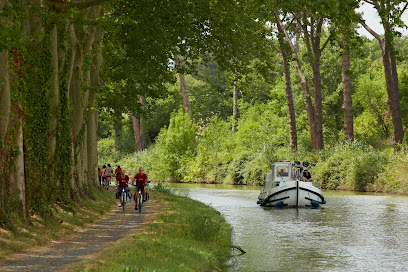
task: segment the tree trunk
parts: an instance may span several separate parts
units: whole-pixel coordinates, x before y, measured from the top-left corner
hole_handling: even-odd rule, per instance
[[[393,127],[393,139],[397,144],[401,144],[403,141],[404,135],[401,111],[400,99],[399,94],[399,90],[398,75],[396,67],[396,62],[393,56],[393,34],[390,28],[389,15],[388,17],[389,10],[384,10],[386,6],[377,6],[376,8],[379,14],[382,14],[381,19],[382,24],[384,28],[384,38],[379,35],[363,22],[359,22],[365,29],[377,39],[380,45],[382,52],[384,71],[385,76],[386,86],[388,97],[388,103],[390,111]]]
[[[142,115],[140,116],[140,120],[139,137],[139,143],[138,150],[144,150],[145,145],[144,144],[144,136],[143,123],[144,121],[143,116],[145,111],[146,103],[146,96],[142,95],[140,97],[140,101],[142,109]]]
[[[313,52],[314,56],[313,61],[311,64],[313,72],[313,86],[314,100],[315,132],[316,144],[315,149],[324,149],[323,132],[323,127],[322,104],[322,88],[321,84],[320,65],[321,56],[320,47],[320,38],[316,37],[316,41],[313,47]]]
[[[73,62],[73,69],[71,79],[69,86],[70,99],[72,107],[71,114],[73,153],[74,160],[73,171],[74,186],[72,189],[77,192],[82,192],[82,175],[83,171],[82,164],[82,146],[85,134],[84,123],[84,109],[83,105],[84,101],[83,92],[84,74],[83,70],[84,54],[83,46],[77,34],[83,31],[80,26],[73,26],[71,30],[72,30],[71,42]]]
[[[7,181],[8,171],[7,159],[8,144],[6,144],[6,137],[7,139],[10,118],[11,100],[10,84],[9,67],[9,59],[8,50],[0,51],[0,177],[0,190],[1,194],[0,197],[1,201],[0,206],[0,216],[7,213],[6,205],[8,196],[9,186],[9,178]],[[4,5],[4,1],[0,1],[0,12]]]
[[[303,40],[306,46],[306,49],[309,55],[314,57],[313,58],[309,58],[311,67],[313,72],[313,81],[314,103],[314,126],[315,128],[313,137],[314,141],[313,140],[314,145],[313,147],[315,150],[324,148],[323,135],[323,128],[322,105],[322,89],[321,82],[320,67],[321,53],[323,49],[320,49],[320,44],[321,40],[320,38],[323,22],[323,18],[318,18],[316,21],[317,22],[316,26],[312,25],[311,27],[310,36],[309,33],[308,26],[305,24],[301,24],[301,21],[298,20],[298,25],[300,26],[299,31],[303,30]],[[303,14],[303,19],[306,23],[308,20],[306,14]],[[315,17],[314,19],[310,21],[315,21]]]
[[[134,131],[135,142],[137,150],[144,150],[144,141],[143,122],[143,113],[139,115],[140,117],[138,118],[134,116],[132,116],[133,127]],[[144,96],[140,96],[140,101],[142,110],[144,113],[146,102],[146,97]]]
[[[10,117],[11,99],[10,85],[9,62],[9,58],[8,49],[4,49],[3,51],[0,51],[0,149],[4,147],[4,141],[6,134],[7,128],[9,124]],[[5,6],[9,6],[9,2],[6,0],[0,0],[0,13]],[[8,19],[1,19],[0,23],[7,23],[4,21]]]
[[[185,110],[189,115],[192,123],[193,123],[193,117],[191,109],[190,101],[189,100],[189,96],[186,83],[184,74],[180,73],[179,72],[180,88],[183,99],[183,106]],[[174,55],[174,59],[176,66],[180,66],[180,59],[178,55]]]
[[[87,149],[88,157],[88,179],[92,185],[98,185],[98,165],[97,142],[97,121],[98,117],[96,97],[96,91],[91,91],[89,98],[89,105],[87,121],[88,145],[87,143],[88,151]],[[102,41],[104,32],[102,28],[96,27],[95,39],[92,50],[93,52],[93,62],[91,68],[91,87],[101,87],[103,83],[99,73],[103,62],[102,49]]]
[[[52,166],[55,165],[55,156],[56,140],[57,118],[57,112],[59,97],[59,83],[58,78],[59,72],[58,74],[59,69],[58,64],[58,36],[57,27],[55,24],[50,34],[51,56],[52,54],[51,65],[53,72],[50,81],[50,92],[51,100],[50,109],[52,113],[50,129],[49,136],[49,143],[50,159],[52,163]],[[54,172],[52,168],[49,174],[53,175],[50,178],[54,180]]]
[[[77,192],[81,193],[85,192],[82,189],[85,184],[93,184],[97,179],[95,174],[97,169],[95,165],[96,158],[90,158],[95,157],[96,139],[94,134],[96,130],[96,126],[93,119],[93,110],[88,107],[95,104],[96,95],[90,94],[91,78],[91,67],[84,64],[85,56],[92,56],[92,50],[94,43],[97,30],[96,26],[88,25],[84,26],[80,25],[76,25],[73,29],[74,31],[71,42],[74,56],[73,63],[74,67],[70,83],[70,96],[73,108],[71,116],[74,149],[74,176]],[[100,13],[100,7],[94,6],[87,10],[86,20],[94,20]],[[88,179],[89,175],[94,176],[94,180]],[[87,131],[89,125],[93,131]]]
[[[237,83],[238,85],[237,79],[234,80],[233,93],[233,108],[232,125],[232,133],[235,133],[236,131],[237,122],[238,116],[238,94]]]
[[[294,103],[291,85],[290,67],[288,61],[286,49],[283,37],[281,35],[285,35],[282,29],[278,24],[278,30],[280,34],[279,38],[279,42],[283,61],[284,72],[285,76],[285,86],[287,102],[289,117],[290,141],[291,151],[294,152],[297,148],[297,136],[296,119]]]
[[[352,141],[354,140],[353,117],[353,110],[351,90],[351,82],[349,74],[350,68],[350,55],[348,49],[347,50],[348,43],[344,37],[343,38],[342,43],[345,48],[343,49],[342,64],[342,73],[343,95],[343,104],[342,108],[344,113],[344,136],[345,142]]]
[[[11,192],[17,195],[21,205],[20,215],[27,219],[28,213],[26,201],[26,190],[25,175],[24,164],[23,135],[23,131],[21,121],[18,121],[17,137],[18,137],[16,144],[16,149],[17,147],[19,153],[15,159],[13,166],[11,170],[11,175],[12,185]]]
[[[133,126],[135,141],[136,149],[139,150],[139,143],[140,127],[140,121],[137,117],[133,116],[132,117]]]
[[[312,145],[315,150],[317,145],[315,134],[315,116],[309,88],[307,81],[302,69],[300,60],[298,56],[298,52],[296,49],[298,48],[297,44],[295,45],[292,41],[284,27],[278,15],[275,11],[275,18],[279,26],[285,34],[286,39],[290,46],[293,52],[294,57],[296,60],[296,67],[301,83],[305,100],[305,107],[308,117],[308,121],[311,137]]]
[[[0,148],[4,148],[4,141],[6,134],[7,128],[9,124],[10,117],[11,101],[10,85],[9,66],[9,56],[7,50],[3,50],[5,51],[0,52]]]

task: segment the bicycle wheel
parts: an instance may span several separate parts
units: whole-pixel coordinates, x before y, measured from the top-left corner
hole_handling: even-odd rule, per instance
[[[141,213],[143,203],[142,199],[143,197],[142,193],[139,193],[138,200],[138,212]]]
[[[106,190],[109,190],[110,181],[110,177],[107,177],[106,180]]]
[[[124,191],[122,191],[122,210],[124,211],[125,210],[126,196],[126,192]]]

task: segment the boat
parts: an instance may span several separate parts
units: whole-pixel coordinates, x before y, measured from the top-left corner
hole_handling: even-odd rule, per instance
[[[308,162],[301,163],[298,161],[279,161],[272,164],[272,173],[267,173],[264,185],[259,194],[257,203],[261,206],[268,206],[281,207],[285,206],[292,207],[317,207],[327,203],[321,192],[321,184],[316,181],[303,181],[302,179],[304,170],[309,166]]]

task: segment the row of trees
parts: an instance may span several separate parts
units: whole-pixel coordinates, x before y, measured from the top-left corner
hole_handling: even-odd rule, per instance
[[[297,124],[292,85],[293,77],[290,67],[294,62],[302,86],[311,140],[314,149],[324,148],[322,93],[321,56],[329,45],[336,45],[344,49],[344,86],[346,138],[353,139],[350,90],[347,86],[348,56],[359,47],[355,29],[358,23],[365,25],[354,11],[361,1],[338,2],[329,0],[321,1],[272,1],[244,0],[191,1],[75,0],[70,1],[56,0],[0,0],[0,136],[1,160],[0,179],[0,223],[9,222],[11,211],[17,211],[25,218],[34,213],[49,213],[56,202],[66,205],[89,192],[87,188],[97,185],[97,139],[98,115],[105,120],[100,123],[100,130],[107,123],[114,123],[115,136],[119,136],[120,122],[124,117],[132,122],[133,134],[138,150],[146,147],[142,140],[147,133],[152,139],[159,133],[160,127],[168,125],[168,114],[154,117],[160,126],[146,122],[164,106],[177,107],[166,103],[166,96],[181,96],[186,111],[190,113],[190,121],[206,124],[216,112],[203,108],[198,116],[191,108],[194,103],[198,105],[202,100],[190,101],[188,80],[194,71],[204,71],[199,67],[208,66],[211,72],[200,77],[217,74],[227,80],[210,82],[218,90],[210,95],[204,91],[200,98],[215,102],[222,108],[230,94],[223,91],[226,84],[233,86],[233,105],[224,117],[233,116],[232,129],[238,133],[239,93],[247,92],[249,97],[269,97],[262,92],[243,90],[242,83],[255,74],[263,74],[266,81],[275,81],[284,72],[292,149],[297,147]],[[374,5],[381,16],[386,35],[378,38],[381,46],[395,141],[400,143],[403,139],[402,120],[398,92],[397,56],[393,40],[397,33],[396,28],[402,26],[401,17],[406,8],[401,1],[362,1]],[[171,87],[177,77],[180,83],[180,91]],[[305,64],[310,66],[312,74],[306,74]],[[106,129],[98,137],[107,136]]]
[[[4,224],[10,221],[10,213],[17,211],[22,217],[27,218],[34,213],[49,214],[53,203],[57,202],[64,206],[86,194],[86,187],[97,185],[97,113],[96,94],[102,83],[99,73],[102,62],[102,43],[104,32],[101,27],[93,23],[106,11],[106,6],[96,5],[95,1],[78,1],[74,2],[56,1],[14,1],[2,0],[0,6],[1,12],[0,79],[0,106],[1,110],[0,127],[1,166],[0,173],[1,202],[0,207],[0,223]]]
[[[160,97],[165,93],[165,83],[174,81],[172,71],[175,67],[181,76],[195,65],[191,60],[208,56],[227,67],[233,56],[245,56],[244,52],[254,47],[251,41],[259,32],[258,24],[253,22],[253,10],[258,6],[245,2],[217,1],[178,1],[174,4],[167,1],[100,0],[48,1],[0,0],[0,7],[0,57],[0,146],[1,150],[0,189],[0,223],[7,224],[10,220],[10,215],[16,211],[27,220],[31,214],[50,214],[54,203],[64,206],[83,197],[92,197],[87,189],[97,185],[97,129],[98,115],[107,116],[113,120],[121,120],[123,112],[133,117],[134,128],[143,128],[143,111],[145,98]],[[136,130],[136,141],[141,138],[142,132]],[[138,149],[145,147],[139,142]],[[173,59],[173,64],[169,64],[169,59]]]
[[[265,2],[251,1],[239,4],[246,7],[245,16],[241,16],[243,11],[230,9],[228,14],[240,16],[234,35],[225,35],[227,31],[222,31],[224,38],[213,33],[207,36],[203,29],[217,30],[211,24],[211,20],[204,20],[205,24],[194,34],[194,30],[184,37],[178,35],[178,39],[183,41],[181,48],[177,46],[166,57],[173,59],[178,71],[181,92],[183,96],[183,107],[191,114],[188,92],[184,77],[184,72],[192,72],[199,57],[217,63],[218,67],[233,74],[231,82],[235,87],[232,92],[235,98],[231,114],[236,121],[237,112],[237,84],[248,72],[249,61],[257,58],[267,60],[265,64],[270,72],[276,68],[276,57],[281,58],[282,67],[279,72],[284,73],[289,117],[292,151],[297,149],[296,111],[293,102],[292,82],[294,74],[289,65],[296,65],[296,73],[301,82],[309,126],[310,136],[315,151],[324,148],[322,93],[322,77],[321,73],[322,55],[330,47],[338,47],[342,49],[342,70],[344,134],[345,141],[354,140],[352,94],[351,59],[359,55],[364,40],[356,32],[358,26],[364,27],[378,42],[381,49],[388,97],[388,103],[392,124],[392,130],[394,141],[397,145],[402,143],[404,136],[399,90],[397,63],[401,56],[395,48],[395,39],[401,35],[397,30],[405,27],[401,18],[407,7],[405,1],[358,1],[352,0],[339,3],[332,1],[317,2],[313,1],[273,1]],[[361,4],[373,6],[378,12],[385,34],[381,37],[367,25],[356,10]],[[200,50],[198,55],[194,48],[204,49],[215,42],[219,48],[219,41],[229,41],[221,47],[222,57],[218,50]],[[246,41],[238,43],[233,43],[236,33],[245,30]],[[148,21],[153,20],[161,14],[160,9],[155,9]],[[132,42],[120,41],[128,47],[139,42],[134,40]],[[186,29],[178,29],[177,33],[186,33]],[[240,46],[244,46],[245,54],[241,53]],[[228,50],[240,51],[230,55]],[[191,36],[198,37],[191,43]],[[310,67],[312,74],[307,74],[308,67]],[[220,16],[227,16],[223,10]],[[180,56],[185,60],[180,62]],[[209,56],[208,51],[214,52]],[[275,51],[279,51],[278,57]],[[136,131],[140,138],[140,133]]]

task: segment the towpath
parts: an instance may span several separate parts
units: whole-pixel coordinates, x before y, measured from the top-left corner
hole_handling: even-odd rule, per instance
[[[127,236],[143,229],[148,224],[154,220],[159,210],[159,204],[157,200],[151,199],[143,206],[142,214],[134,210],[134,202],[129,202],[124,211],[116,205],[112,210],[98,219],[95,223],[87,225],[86,227],[62,240],[54,241],[45,246],[31,248],[22,252],[13,255],[0,263],[0,271],[4,272],[9,271],[40,272],[57,271],[64,269],[65,266],[94,258],[98,258],[98,254],[106,248],[114,245],[114,243]]]

